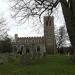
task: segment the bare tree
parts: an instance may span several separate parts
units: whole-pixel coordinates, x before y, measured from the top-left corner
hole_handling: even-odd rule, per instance
[[[70,42],[69,39],[69,35],[68,37],[67,31],[65,26],[61,26],[59,29],[58,36],[56,37],[60,38],[58,40],[58,46],[59,48],[62,47],[66,46],[66,41]],[[70,43],[67,45],[70,46]]]
[[[46,11],[50,11],[47,13],[51,14],[54,7],[55,8],[59,2],[59,0],[12,0],[14,4],[12,7],[14,9],[15,13],[15,15],[13,16],[18,17],[19,21],[24,21],[24,23],[26,19],[32,16],[32,17],[39,16],[39,18],[44,14],[42,13],[48,12]]]
[[[75,47],[75,0],[13,0],[14,4],[13,9],[15,10],[16,14],[14,16],[18,17],[19,20],[21,21],[21,20],[25,22],[25,20],[31,16],[39,16],[39,19],[43,14],[44,13],[47,11],[49,14],[49,15],[53,12],[53,8],[57,8],[56,7],[60,1],[62,8],[64,17],[66,24],[67,29],[69,36],[72,46],[72,50],[74,51]]]
[[[6,24],[7,24],[5,19],[3,17],[1,18],[0,19],[0,40],[5,39],[6,36],[7,38],[7,32],[8,28]]]
[[[74,26],[75,22],[74,15],[75,15],[74,10],[75,12],[75,1],[73,0],[67,0],[69,1],[65,0],[60,0],[63,12],[65,21],[66,23],[66,25],[69,36],[72,46],[73,53],[72,51],[73,54],[75,51],[75,24]]]

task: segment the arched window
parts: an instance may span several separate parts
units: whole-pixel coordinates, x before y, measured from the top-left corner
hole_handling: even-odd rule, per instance
[[[46,26],[48,26],[48,18],[46,21]]]
[[[26,48],[26,54],[30,53],[29,52],[29,48]]]
[[[24,46],[21,46],[21,52],[23,50]]]
[[[21,55],[22,55],[23,50],[24,46],[22,45],[21,45],[19,50],[16,52]]]
[[[21,56],[22,54],[22,53],[24,46],[21,46],[20,49],[19,53],[20,53]]]
[[[40,46],[37,47],[37,52],[40,52]]]
[[[48,22],[48,26],[52,25],[51,24],[51,19],[49,19]]]
[[[48,17],[46,20],[46,26],[50,26],[51,24],[51,19]]]

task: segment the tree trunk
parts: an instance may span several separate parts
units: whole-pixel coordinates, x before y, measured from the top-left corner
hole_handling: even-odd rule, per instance
[[[72,17],[72,13],[70,7],[69,9],[69,5],[66,0],[60,0],[60,1],[62,8],[64,17],[66,24],[67,29],[71,43],[72,47],[72,53],[74,53],[75,51],[74,52],[75,46],[75,29],[74,31],[75,27],[74,28],[73,24],[72,20],[73,22]]]
[[[71,16],[72,20],[72,21],[74,29],[75,29],[75,0],[69,0],[69,3],[71,12],[72,18]]]

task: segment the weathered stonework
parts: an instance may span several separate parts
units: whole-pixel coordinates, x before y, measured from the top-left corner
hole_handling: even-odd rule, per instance
[[[47,53],[53,54],[56,53],[56,45],[55,41],[54,28],[54,17],[52,16],[53,17],[47,16],[45,16],[44,19],[44,32],[45,44],[46,49]]]
[[[53,17],[49,16],[45,16],[44,19],[44,36],[42,37],[18,37],[17,33],[16,35],[15,33],[15,42],[11,43],[13,44],[13,51],[21,54],[28,54],[29,53],[33,55],[33,54],[37,54],[40,53],[43,57],[43,54],[47,52],[47,53],[51,53],[52,54],[56,53],[56,47],[54,33],[54,22],[52,21],[54,21]]]

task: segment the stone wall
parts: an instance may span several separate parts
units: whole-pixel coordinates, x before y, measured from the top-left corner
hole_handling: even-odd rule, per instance
[[[54,18],[49,16],[45,16],[44,19],[44,36],[42,37],[18,37],[17,33],[16,35],[15,33],[15,42],[13,42],[13,46],[15,46],[17,50],[15,50],[16,52],[21,51],[22,47],[23,47],[22,53],[24,53],[22,54],[26,53],[26,51],[28,48],[31,54],[35,52],[36,54],[37,52],[38,45],[40,47],[40,51],[41,55],[45,52],[47,51],[49,53],[54,54],[56,51],[55,36],[54,35],[54,21],[53,23],[54,19]]]
[[[52,54],[56,53],[56,45],[54,32],[54,18],[50,16],[45,16],[44,19],[44,34],[46,46],[47,53],[51,53]]]

